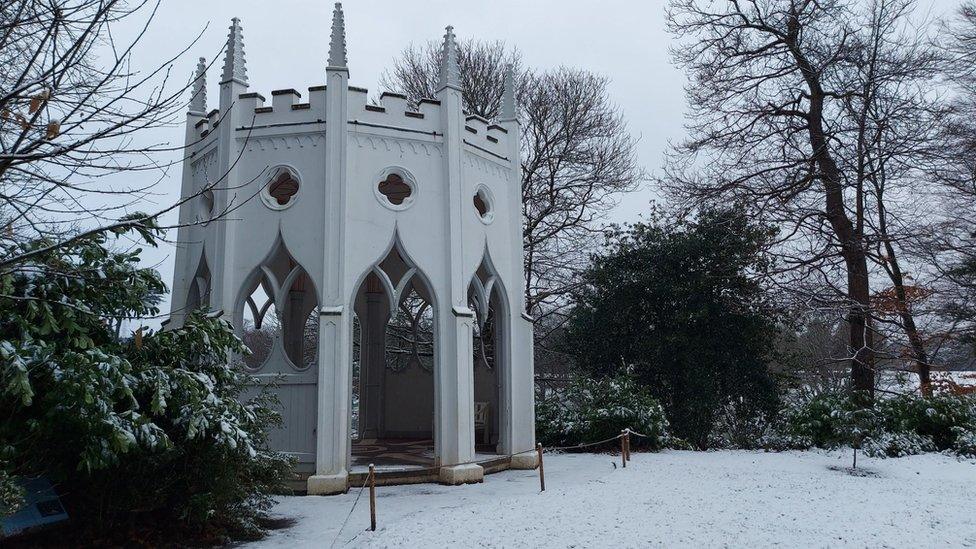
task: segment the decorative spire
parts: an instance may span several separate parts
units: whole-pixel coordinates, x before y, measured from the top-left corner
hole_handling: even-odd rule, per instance
[[[345,32],[344,20],[344,16],[340,2],[336,2],[333,14],[331,36],[328,63],[328,68],[339,69],[347,69],[347,56]]]
[[[240,23],[240,19],[235,17],[232,20],[228,37],[226,54],[221,83],[222,84],[232,81],[236,81],[246,86],[248,83],[247,79],[243,45],[243,32]]]
[[[456,39],[452,26],[447,26],[443,46],[440,62],[440,67],[438,87],[438,91],[448,87],[460,90],[460,72],[458,62],[458,53]]]
[[[195,71],[191,89],[192,94],[189,106],[189,113],[198,115],[205,116],[207,111],[206,78],[206,58],[200,57]]]
[[[506,65],[504,76],[504,85],[499,120],[505,122],[517,120],[515,90],[515,81],[514,66],[511,62]]]

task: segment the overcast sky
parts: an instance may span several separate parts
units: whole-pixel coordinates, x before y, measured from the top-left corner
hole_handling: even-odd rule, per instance
[[[669,49],[672,42],[665,29],[664,15],[666,0],[494,0],[490,1],[446,0],[411,2],[392,0],[350,0],[344,3],[351,85],[370,88],[371,95],[376,95],[379,77],[405,45],[441,39],[446,25],[454,25],[457,37],[501,41],[520,50],[527,66],[540,69],[565,65],[588,70],[609,77],[611,98],[624,115],[633,134],[639,138],[638,161],[652,172],[657,169],[669,141],[682,139],[685,76],[670,64]],[[333,4],[325,1],[287,0],[257,2],[237,0],[164,0],[135,58],[137,65],[155,65],[175,54],[202,32],[201,38],[174,67],[174,73],[185,79],[192,71],[200,55],[210,60],[221,52],[231,17],[241,17],[250,90],[260,92],[269,99],[273,89],[294,88],[305,94],[307,87],[324,83]],[[648,187],[623,197],[611,220],[621,222],[638,220],[654,196]],[[172,168],[159,189],[158,203],[165,206],[178,198],[180,170]],[[146,258],[157,264],[168,285],[172,282],[173,248],[165,245]],[[217,87],[222,59],[218,59],[208,74],[209,109],[216,108]],[[161,139],[177,144],[182,140],[183,128],[172,128],[161,134]],[[940,12],[957,4],[956,0],[924,0]]]

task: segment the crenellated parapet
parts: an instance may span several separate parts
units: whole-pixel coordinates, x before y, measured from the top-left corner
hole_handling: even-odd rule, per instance
[[[433,99],[422,99],[416,107],[412,106],[405,95],[384,91],[377,102],[370,102],[367,89],[348,86],[348,132],[356,134],[370,134],[405,140],[436,141],[442,136],[441,128],[443,115],[440,101]],[[234,131],[236,139],[271,133],[322,133],[327,122],[327,86],[312,86],[304,93],[291,88],[272,91],[270,104],[264,94],[250,91],[239,95],[234,108],[239,110],[241,123]],[[475,115],[466,115],[464,119],[463,146],[472,151],[476,151],[502,162],[506,162],[510,139],[518,139],[518,135],[512,135],[497,121],[491,121]],[[207,137],[221,122],[221,110],[215,109],[194,124],[195,136],[201,140],[193,146],[195,151],[207,148],[209,144]]]
[[[270,95],[249,90],[241,20],[234,18],[229,29],[224,64],[222,71],[220,105],[207,113],[206,76],[205,60],[201,58],[195,70],[189,114],[193,119],[190,155],[212,147],[217,138],[215,131],[223,122],[234,126],[230,131],[235,140],[256,138],[269,135],[323,133],[328,120],[328,85],[313,86],[302,92],[292,88],[273,90]],[[427,98],[412,106],[406,95],[384,90],[376,102],[370,101],[368,89],[346,85],[346,120],[349,134],[373,135],[379,138],[435,142],[443,137],[443,122],[449,118],[446,109],[451,108],[437,99]],[[507,162],[513,139],[517,141],[520,136],[508,133],[501,120],[492,121],[461,113],[464,122],[461,146],[472,153],[484,155],[487,161]],[[456,39],[452,27],[448,27],[444,40],[444,59],[438,77],[438,89],[460,89]],[[329,70],[348,73],[344,21],[341,6],[337,5],[334,13],[328,64]],[[507,96],[503,98],[501,118],[514,106],[513,100]]]

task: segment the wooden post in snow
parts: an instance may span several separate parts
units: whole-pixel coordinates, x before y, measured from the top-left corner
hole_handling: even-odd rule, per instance
[[[620,441],[621,457],[622,467],[626,468],[627,464],[626,439],[625,435],[626,431],[622,430],[619,436]]]
[[[373,464],[369,464],[369,481],[370,487],[369,489],[370,505],[371,532],[376,530],[376,508],[375,485],[376,487],[375,478],[375,469]]]
[[[541,443],[537,443],[538,464],[540,483],[540,491],[545,492],[545,480],[543,458],[543,448]]]

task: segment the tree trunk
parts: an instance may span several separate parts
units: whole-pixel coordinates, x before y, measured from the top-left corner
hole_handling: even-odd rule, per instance
[[[885,247],[889,259],[888,272],[895,291],[896,301],[896,307],[909,343],[919,380],[921,393],[925,396],[932,396],[931,379],[931,370],[924,344],[914,321],[914,317],[909,307],[907,293],[904,283],[904,276],[895,255],[895,251],[885,231]],[[886,225],[881,225],[883,230]]]
[[[849,329],[849,349],[851,353],[851,381],[853,390],[863,392],[872,399],[874,391],[874,352],[869,333],[868,318],[870,307],[870,291],[867,255],[863,245],[863,240],[845,211],[842,174],[830,152],[823,119],[823,112],[826,95],[822,87],[819,74],[813,67],[799,46],[798,38],[800,26],[795,14],[790,22],[786,41],[810,92],[810,107],[807,116],[807,130],[812,152],[812,158],[816,164],[824,188],[826,217],[841,246],[841,253],[847,270],[849,311],[847,317]]]
[[[851,301],[848,317],[849,335],[849,345],[852,353],[851,366],[852,389],[866,393],[872,399],[874,395],[875,374],[874,363],[875,356],[868,318],[870,303],[870,290],[868,276],[866,253],[858,243],[857,247],[845,245],[850,251],[845,251],[844,256],[848,271],[848,296]]]

